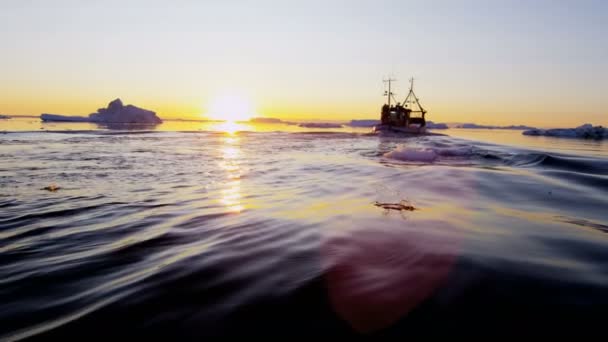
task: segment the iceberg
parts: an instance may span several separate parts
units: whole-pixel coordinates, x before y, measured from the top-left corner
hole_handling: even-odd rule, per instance
[[[132,105],[124,105],[120,99],[115,99],[109,103],[108,108],[101,108],[95,113],[90,114],[88,117],[80,116],[71,116],[52,114],[42,114],[40,117],[42,121],[77,122],[113,123],[138,124],[159,124],[163,121],[157,116],[155,112],[137,107]]]
[[[594,139],[604,139],[608,138],[608,129],[601,126],[594,126],[588,123],[574,128],[541,129],[535,129],[527,130],[522,133],[523,135],[534,136],[543,136],[558,137],[571,138]]]

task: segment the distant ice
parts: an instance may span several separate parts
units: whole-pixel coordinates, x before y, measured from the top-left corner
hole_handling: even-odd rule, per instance
[[[595,139],[603,139],[608,138],[608,129],[601,126],[594,126],[591,124],[585,124],[575,128],[569,128],[547,129],[548,130],[540,129],[535,129],[527,130],[522,133],[523,135],[534,136],[542,136],[561,137],[572,138]]]
[[[248,121],[255,123],[284,123],[283,120],[276,118],[259,117],[256,117],[252,118]]]
[[[522,125],[512,125],[508,126],[501,126],[497,128],[502,129],[520,130],[526,130],[535,129],[534,127]]]
[[[300,122],[299,127],[312,128],[340,128],[344,127],[340,124],[334,123],[316,123],[312,122],[314,123],[301,123]]]
[[[259,117],[254,117],[249,120],[250,123],[267,124],[278,124],[293,125],[297,125],[297,123],[295,122],[289,121],[285,121],[281,119],[277,118]]]
[[[369,119],[371,120],[351,120],[349,124],[347,125],[354,127],[372,127],[381,123],[380,122],[379,120],[373,120]]]
[[[426,126],[427,128],[432,129],[447,129],[449,128],[447,124],[443,123],[435,123],[431,121],[427,121]]]
[[[91,119],[89,117],[79,116],[70,116],[54,114],[43,114],[39,117],[44,121],[63,122],[91,122]]]
[[[496,128],[496,126],[480,125],[473,123],[463,123],[461,124],[456,124],[452,126],[452,128],[456,128],[473,129],[492,129]]]
[[[42,121],[85,122],[108,123],[121,123],[156,124],[162,123],[162,120],[157,116],[155,112],[147,110],[131,105],[124,106],[120,99],[113,100],[115,101],[110,102],[107,108],[101,108],[95,113],[90,114],[88,117],[78,116],[69,116],[53,114],[42,114],[41,117]]]
[[[451,127],[452,128],[477,129],[499,129],[522,130],[527,130],[534,129],[536,128],[528,126],[522,125],[513,125],[505,126],[485,125],[481,125],[473,123],[459,123],[457,124],[452,124]]]

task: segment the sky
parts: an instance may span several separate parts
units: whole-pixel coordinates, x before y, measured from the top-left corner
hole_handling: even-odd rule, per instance
[[[432,122],[473,122],[485,124],[524,124],[540,126],[568,126],[589,123],[608,125],[608,1],[490,1],[316,1],[237,1],[233,0],[213,1],[66,1],[0,0],[0,113],[21,115],[46,113],[87,115],[119,96],[124,102],[156,111],[162,118],[190,118],[217,117],[230,110],[230,100],[239,111],[248,110],[253,115],[286,119],[345,120],[378,117],[383,98],[383,77],[397,78],[394,91],[399,99],[406,95],[409,77],[416,77],[415,89]]]

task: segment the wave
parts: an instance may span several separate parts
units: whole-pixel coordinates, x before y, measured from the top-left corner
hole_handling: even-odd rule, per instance
[[[393,321],[400,330],[418,326],[419,331],[449,323],[466,330],[470,321],[491,320],[501,329],[500,314],[514,308],[530,308],[553,327],[552,312],[566,313],[579,322],[587,322],[580,314],[605,307],[607,242],[606,212],[608,160],[536,151],[440,136],[406,138],[319,130],[312,132],[248,132],[236,139],[219,132],[112,131],[40,132],[1,137],[0,178],[0,338],[34,337],[68,339],[90,336],[90,332],[112,337],[198,339],[224,333],[285,332],[285,337],[302,330],[318,335],[352,330],[348,324],[365,331]],[[417,210],[405,213],[376,207],[375,202],[395,203],[408,199]],[[525,324],[531,317],[516,315],[504,324]],[[39,190],[52,182],[62,188],[55,192]],[[442,316],[442,307],[454,314]],[[350,313],[362,312],[361,321]]]
[[[408,162],[426,162],[428,163],[433,162],[443,157],[469,157],[473,155],[473,146],[434,147],[421,147],[423,148],[401,146],[383,155],[384,157]]]
[[[526,153],[516,154],[506,160],[505,164],[513,166],[524,167],[540,167],[544,168],[578,172],[582,173],[599,174],[608,174],[608,161],[604,159],[585,157],[579,157],[553,154],[538,152],[533,152],[531,153]]]
[[[536,168],[546,170],[557,170],[598,175],[608,175],[608,159],[586,156],[577,156],[539,151],[534,151],[501,145],[484,144],[472,142],[466,143],[456,139],[443,137],[433,140],[434,136],[426,139],[414,141],[410,144],[400,145],[389,151],[382,154],[383,157],[404,162],[427,163],[453,163],[465,160],[482,166],[488,164],[524,168]]]

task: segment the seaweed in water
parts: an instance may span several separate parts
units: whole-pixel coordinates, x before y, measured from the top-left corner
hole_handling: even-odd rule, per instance
[[[413,211],[417,209],[406,200],[402,200],[398,203],[384,203],[376,201],[374,204],[375,206],[380,207],[387,210],[408,211]]]
[[[55,192],[62,188],[59,187],[54,184],[50,184],[50,185],[43,188],[40,190],[46,190],[50,192]]]

